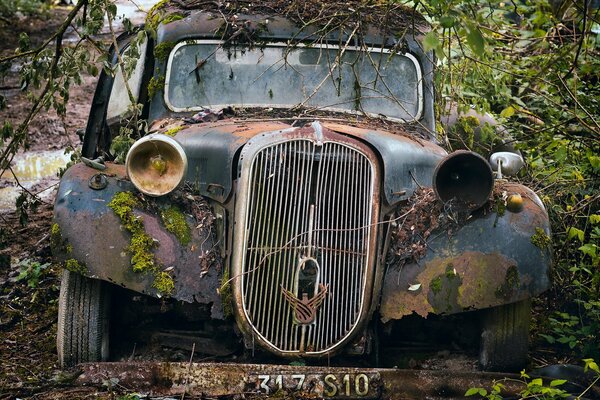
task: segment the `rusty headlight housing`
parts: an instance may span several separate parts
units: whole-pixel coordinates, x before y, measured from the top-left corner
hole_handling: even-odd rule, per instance
[[[433,176],[433,186],[437,195],[443,203],[452,202],[452,207],[458,210],[474,210],[480,207],[488,201],[492,192],[494,184],[493,174],[490,166],[486,160],[476,153],[469,151],[459,150],[445,157],[437,166]]]
[[[129,151],[126,158],[126,168],[129,179],[140,192],[150,196],[161,196],[170,193],[181,183],[187,171],[187,157],[183,148],[175,139],[163,134],[150,134],[135,142]]]

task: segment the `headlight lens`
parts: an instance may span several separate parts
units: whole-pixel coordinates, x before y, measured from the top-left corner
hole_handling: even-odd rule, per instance
[[[126,170],[131,181],[140,192],[150,196],[161,196],[170,193],[182,182],[187,170],[187,157],[182,147],[175,139],[163,134],[152,134],[142,138],[133,144],[126,157]]]

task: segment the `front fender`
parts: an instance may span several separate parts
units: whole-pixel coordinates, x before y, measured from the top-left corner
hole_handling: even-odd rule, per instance
[[[522,211],[515,213],[507,211],[502,215],[492,212],[472,219],[458,230],[451,233],[432,234],[427,243],[427,254],[418,262],[399,267],[390,266],[385,274],[380,309],[381,320],[385,322],[415,313],[426,318],[428,314],[451,314],[470,310],[486,308],[519,301],[538,295],[550,287],[549,270],[551,265],[550,232],[549,218],[542,203],[536,194],[526,187],[518,184],[505,183],[501,189],[509,194],[520,193],[524,200]]]
[[[111,164],[102,173],[83,164],[77,164],[67,170],[61,180],[54,208],[54,222],[51,239],[54,256],[67,268],[88,277],[104,280],[141,293],[156,296],[164,295],[156,284],[156,275],[150,272],[135,272],[132,267],[130,247],[132,235],[123,225],[122,221],[108,205],[118,192],[138,193],[130,181],[126,179],[124,166]],[[178,300],[211,304],[213,318],[222,318],[222,305],[218,290],[220,286],[222,260],[218,257],[212,257],[215,242],[214,232],[206,222],[199,221],[187,212],[183,213],[191,235],[185,243],[165,227],[160,210],[175,203],[169,196],[156,199],[145,198],[144,203],[151,203],[154,207],[134,207],[133,212],[135,217],[142,220],[144,231],[155,241],[152,250],[157,271],[167,272],[173,280],[174,287],[170,296]],[[96,191],[90,187],[90,179],[104,175],[105,187]],[[200,198],[195,201],[205,202]]]

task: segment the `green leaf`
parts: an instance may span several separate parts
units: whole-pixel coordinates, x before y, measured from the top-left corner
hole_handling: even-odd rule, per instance
[[[564,384],[568,381],[567,380],[561,379],[551,380],[550,385],[552,387],[559,386]]]
[[[540,378],[535,378],[530,382],[529,386],[543,386],[543,380]]]
[[[456,21],[454,17],[448,16],[444,16],[439,19],[440,23],[441,26],[445,28],[452,28],[456,23]]]
[[[583,243],[584,239],[584,231],[574,227],[570,227],[567,231],[567,235],[569,240],[576,238],[582,243]]]
[[[515,109],[511,106],[509,106],[507,107],[501,111],[500,116],[504,118],[509,118],[515,114]]]
[[[589,217],[589,219],[590,223],[595,224],[596,224],[600,223],[600,215],[596,214],[591,214]]]
[[[589,154],[588,159],[592,167],[595,171],[600,171],[600,156],[596,156],[590,155]]]
[[[542,337],[550,344],[554,344],[555,342],[555,338],[549,335],[543,334],[538,335]]]
[[[479,390],[482,388],[471,388],[466,391],[465,396],[472,396],[479,393]]]
[[[578,248],[578,250],[587,255],[593,258],[597,257],[597,245],[590,243],[588,243]]]
[[[426,34],[422,42],[424,50],[427,52],[435,49],[441,46],[441,44],[438,37],[436,33],[432,31]]]
[[[600,374],[600,369],[594,359],[588,358],[590,359],[583,359],[583,360],[585,364],[584,368],[584,372],[587,372],[588,369],[590,369]]]
[[[475,25],[470,25],[468,31],[467,38],[467,42],[474,53],[480,56],[484,54],[485,48],[485,44],[484,39],[479,30]]]

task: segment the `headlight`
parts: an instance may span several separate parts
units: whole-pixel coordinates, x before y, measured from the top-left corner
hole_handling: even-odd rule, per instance
[[[489,164],[484,158],[473,152],[461,150],[453,153],[444,158],[437,166],[433,176],[433,186],[436,193],[441,200],[445,203],[451,201],[454,208],[460,210],[474,210],[480,207],[487,202],[492,192],[494,183],[493,174]]]
[[[126,170],[131,181],[140,192],[150,196],[161,196],[170,193],[182,182],[187,170],[187,157],[181,145],[171,137],[163,134],[151,134],[135,142],[129,151],[126,158]]]

